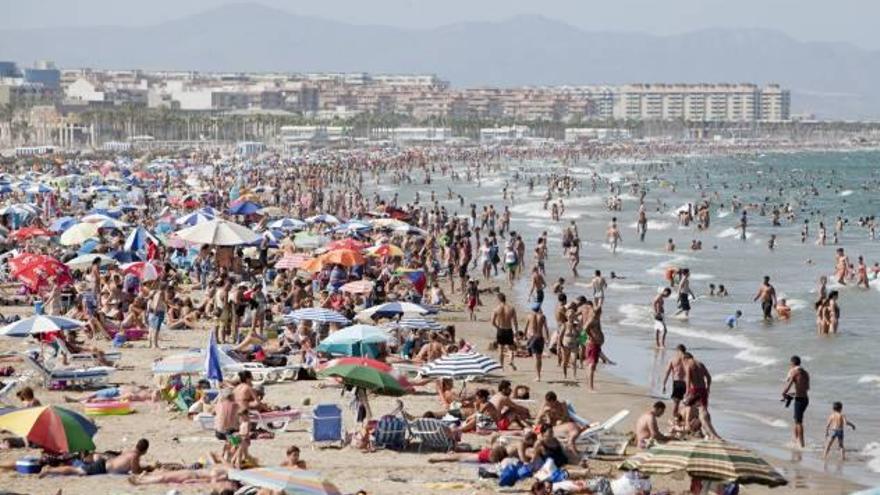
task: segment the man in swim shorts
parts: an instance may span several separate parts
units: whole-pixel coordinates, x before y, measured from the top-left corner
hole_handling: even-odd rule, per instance
[[[499,361],[503,370],[505,359],[505,351],[510,350],[510,366],[515,372],[516,368],[514,363],[515,351],[514,331],[518,330],[518,325],[515,308],[506,302],[506,295],[498,292],[497,296],[499,303],[493,312],[491,322],[492,326],[496,329],[496,342],[498,346],[499,354]]]

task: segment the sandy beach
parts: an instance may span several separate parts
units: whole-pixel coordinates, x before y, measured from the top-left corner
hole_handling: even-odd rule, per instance
[[[363,488],[371,495],[513,493],[527,491],[523,482],[512,489],[499,489],[493,480],[478,480],[475,463],[427,464],[428,453],[381,451],[367,454],[351,447],[315,449],[310,446],[309,420],[299,420],[271,440],[255,440],[250,451],[265,465],[277,464],[290,444],[299,446],[310,469],[319,471],[347,494]],[[221,445],[209,431],[202,430],[180,413],[167,412],[164,404],[138,403],[135,415],[98,417],[99,431],[94,440],[100,450],[121,450],[130,447],[139,438],[149,438],[150,447],[146,462],[174,462],[187,464],[206,459],[209,451],[219,451]],[[614,376],[612,366],[598,369],[598,393],[588,393],[583,382],[565,382],[554,363],[546,367],[543,383],[535,383],[532,359],[518,359],[518,372],[504,371],[504,377],[515,383],[531,386],[532,397],[542,397],[547,390],[554,390],[574,405],[580,414],[594,421],[603,419],[622,409],[628,409],[632,412],[619,429],[624,432],[631,431],[638,416],[656,399],[644,389],[629,384]],[[7,492],[36,494],[60,492],[71,495],[113,494],[130,493],[155,494],[176,490],[180,493],[197,494],[211,491],[205,484],[131,486],[124,476],[74,477],[38,479],[34,476],[2,471],[0,485]],[[152,383],[151,363],[160,355],[204,345],[206,331],[165,331],[162,341],[165,351],[148,350],[142,342],[128,344],[114,380],[123,383]],[[842,479],[810,471],[780,460],[772,460],[773,464],[790,480],[789,486],[773,489],[751,486],[743,486],[743,493],[780,495],[804,492],[833,495],[849,493],[859,487]],[[320,388],[321,380],[274,384],[267,387],[268,403],[307,410],[302,402],[339,404],[344,410],[346,428],[353,428],[354,416],[347,406],[350,398],[340,398],[340,389],[333,387]],[[486,348],[494,332],[488,322],[490,308],[482,307],[477,322],[469,322],[463,312],[442,311],[437,319],[456,325],[457,333],[476,345],[479,350],[493,356]],[[416,394],[403,397],[408,412],[415,414],[439,407],[433,386],[426,386]],[[652,478],[654,491],[667,490],[676,494],[688,490],[689,478],[683,474]],[[592,460],[590,466],[591,474],[618,477],[617,462]],[[393,410],[394,398],[373,397],[371,403],[374,415],[379,416]],[[36,387],[36,395],[45,404],[63,404],[63,394]],[[1,339],[0,352],[20,350],[24,344],[18,340]],[[31,451],[0,452],[0,463],[11,462]],[[465,435],[464,441],[479,447],[485,441],[485,436]],[[4,314],[26,314],[31,308],[0,308]],[[494,389],[494,383],[470,383],[470,391],[482,386]],[[494,303],[494,298],[484,296],[486,306]],[[526,308],[518,308],[521,319]],[[541,403],[535,402],[533,412]]]

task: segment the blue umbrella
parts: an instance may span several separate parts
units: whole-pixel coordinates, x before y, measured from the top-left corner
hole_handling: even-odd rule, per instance
[[[175,223],[182,225],[193,226],[199,223],[212,220],[216,217],[200,210],[182,216],[176,219]]]
[[[98,208],[94,208],[87,214],[98,214],[107,216],[116,219],[120,218],[122,213],[121,211],[114,209]]]
[[[210,331],[210,338],[208,346],[205,352],[205,362],[206,378],[218,383],[223,381],[222,369],[219,356],[220,352],[217,346],[214,333]]]
[[[158,246],[160,243],[159,239],[147,231],[144,227],[138,226],[126,238],[124,245],[124,249],[127,251],[138,251],[145,250],[147,246],[147,241],[149,240]]]
[[[303,308],[291,312],[282,317],[287,321],[302,321],[300,320],[314,321],[322,323],[331,323],[348,324],[350,321],[338,312],[323,308]]]
[[[290,231],[297,230],[301,230],[306,228],[307,224],[300,220],[292,218],[284,218],[277,220],[270,223],[267,225],[272,229],[277,229]]]
[[[49,229],[55,232],[62,232],[66,230],[74,225],[79,222],[73,217],[69,216],[65,216],[56,219],[50,224]]]
[[[263,207],[255,203],[249,201],[245,201],[234,206],[228,209],[228,212],[233,215],[247,215],[255,213]]]
[[[381,328],[369,325],[356,324],[342,329],[331,334],[319,343],[317,350],[331,354],[353,356],[376,355],[375,345],[389,341],[389,335]]]

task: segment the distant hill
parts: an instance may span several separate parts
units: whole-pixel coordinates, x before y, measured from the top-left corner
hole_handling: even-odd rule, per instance
[[[502,22],[472,22],[452,24],[433,29],[411,30],[382,26],[358,25],[295,15],[258,4],[231,4],[185,18],[145,27],[112,27],[0,30],[0,58],[26,63],[39,59],[50,59],[65,67],[83,67],[214,70],[235,71],[355,71],[405,73],[414,72],[435,73],[452,81],[455,86],[625,83],[630,82],[777,82],[792,89],[794,112],[809,111],[825,118],[880,118],[880,53],[840,43],[804,43],[770,30],[713,29],[669,36],[616,32],[587,32],[567,24],[536,16],[517,16]]]

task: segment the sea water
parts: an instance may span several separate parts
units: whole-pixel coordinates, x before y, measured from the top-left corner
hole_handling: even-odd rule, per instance
[[[832,336],[817,336],[813,308],[817,278],[833,273],[835,248],[842,246],[853,261],[862,254],[869,266],[880,259],[880,242],[868,239],[866,230],[855,225],[859,216],[876,215],[880,209],[880,152],[814,152],[718,157],[680,157],[660,171],[644,163],[579,162],[570,166],[583,185],[565,201],[565,212],[560,222],[551,222],[550,211],[543,208],[546,186],[540,180],[529,194],[524,177],[565,172],[561,163],[506,163],[500,172],[485,174],[482,187],[439,179],[430,186],[416,185],[401,188],[401,201],[412,201],[415,191],[432,187],[444,200],[447,185],[467,199],[465,209],[455,201],[440,201],[452,212],[467,214],[467,204],[494,204],[499,213],[508,204],[512,213],[511,228],[524,235],[529,268],[536,237],[546,230],[550,236],[547,285],[564,276],[569,297],[591,293],[586,285],[595,269],[624,276],[625,280],[609,281],[603,325],[607,340],[606,353],[619,365],[601,367],[599,373],[614,373],[647,388],[660,398],[663,374],[677,344],[683,343],[709,368],[714,377],[710,407],[716,428],[723,437],[778,456],[797,458],[807,469],[829,469],[821,460],[825,421],[835,400],[843,402],[845,415],[859,427],[845,437],[851,461],[833,466],[834,474],[868,484],[880,484],[880,421],[876,420],[880,399],[880,344],[877,340],[880,305],[880,279],[868,290],[840,286],[840,334]],[[688,320],[675,318],[675,296],[667,300],[669,334],[666,351],[653,350],[652,298],[664,284],[663,272],[668,265],[691,268],[695,300]],[[779,401],[790,357],[797,353],[812,376],[811,402],[805,418],[807,453],[790,451],[792,412]],[[750,210],[747,240],[739,240],[739,213],[731,214],[730,203],[734,196],[745,203],[795,204],[797,219],[773,228],[768,207],[765,216]],[[752,300],[764,275],[769,275],[780,297],[787,298],[794,311],[791,321],[763,323],[759,305]],[[712,225],[706,232],[678,225],[675,212],[690,203],[696,204],[704,193],[713,198]],[[562,251],[560,233],[574,219],[582,241],[580,278],[573,279]],[[648,185],[648,230],[645,242],[639,242],[635,226],[638,204],[626,186],[638,173]],[[607,184],[601,184],[591,193],[589,178],[593,173],[622,185],[623,211],[606,211]],[[623,240],[615,255],[611,253],[604,234],[613,215],[618,217]],[[835,245],[830,244],[837,215],[850,219]],[[708,283],[724,284],[731,296],[722,298],[708,296]],[[825,221],[829,245],[819,247],[815,242],[819,219]],[[517,303],[527,303],[528,281],[524,276],[516,288]],[[516,197],[515,203],[501,201],[498,192],[505,182]],[[724,320],[738,310],[744,312],[737,328],[729,329]],[[810,219],[810,237],[801,244],[800,232],[804,219]],[[556,299],[548,293],[544,312],[551,318]],[[777,236],[777,248],[771,252],[766,245],[771,233]],[[689,251],[693,239],[702,240],[702,251]],[[664,251],[670,237],[678,247],[674,253]],[[489,285],[506,285],[503,273]]]

